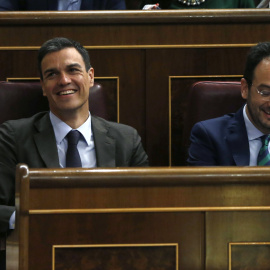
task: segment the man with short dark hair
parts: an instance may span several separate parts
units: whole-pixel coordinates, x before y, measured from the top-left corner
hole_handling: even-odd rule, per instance
[[[241,93],[243,98],[247,100],[246,105],[237,112],[217,118],[204,121],[195,124],[191,132],[190,140],[191,144],[189,150],[188,164],[196,166],[247,166],[270,165],[269,145],[270,133],[270,42],[263,42],[251,48],[246,61],[244,76],[241,80]]]
[[[100,167],[117,167],[148,166],[148,158],[142,146],[140,137],[134,128],[121,124],[107,121],[101,118],[91,115],[89,111],[89,90],[94,82],[94,70],[90,63],[89,55],[85,48],[75,41],[65,38],[55,38],[44,43],[39,51],[38,62],[43,93],[48,99],[50,112],[41,112],[29,118],[4,122],[0,127],[0,230],[5,231],[9,226],[7,217],[14,211],[15,181],[15,166],[19,163],[25,163],[31,168]],[[69,134],[75,134],[76,140],[76,145],[69,141],[75,138]]]

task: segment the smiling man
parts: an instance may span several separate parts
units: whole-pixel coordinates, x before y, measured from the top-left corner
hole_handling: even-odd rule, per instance
[[[89,88],[94,84],[94,72],[93,68],[88,66],[86,67],[80,54],[75,48],[66,48],[59,51],[47,54],[41,61],[41,81],[43,93],[48,99],[50,107],[50,111],[69,126],[75,129],[82,125],[86,121],[89,116],[89,104],[88,106]]]
[[[148,166],[148,158],[142,146],[140,137],[134,128],[121,124],[108,121],[90,114],[88,101],[90,88],[94,82],[94,70],[91,66],[88,52],[78,42],[64,38],[55,38],[44,43],[39,51],[38,62],[43,93],[48,99],[50,111],[39,113],[29,118],[5,122],[0,128],[0,232],[7,230],[9,226],[8,222],[10,216],[14,210],[15,166],[19,163],[26,163],[31,168],[100,167],[115,167]],[[75,137],[77,143],[71,142]]]
[[[270,42],[263,42],[251,48],[247,58],[245,69],[244,76],[241,80],[241,93],[243,98],[247,100],[246,105],[237,112],[217,118],[204,121],[195,124],[191,132],[190,140],[191,142],[189,153],[188,164],[196,166],[217,166],[221,165],[226,166],[247,166],[270,165],[269,145],[270,133]]]

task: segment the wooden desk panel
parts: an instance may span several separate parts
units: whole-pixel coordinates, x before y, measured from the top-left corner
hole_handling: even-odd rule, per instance
[[[15,234],[19,243],[20,270],[31,269],[51,269],[68,269],[63,260],[74,251],[74,260],[68,264],[86,264],[84,269],[100,261],[104,262],[110,260],[126,265],[127,261],[121,257],[123,253],[137,261],[150,255],[148,268],[172,270],[203,269],[228,269],[229,264],[234,267],[243,262],[249,247],[256,242],[258,248],[265,247],[263,251],[267,255],[268,245],[262,245],[270,241],[268,230],[270,223],[270,201],[269,197],[270,187],[270,168],[247,167],[197,168],[137,168],[115,169],[29,169],[24,164],[17,169],[17,183],[18,193],[17,206],[18,212]],[[8,255],[10,259],[10,245],[14,252],[16,245],[8,242]],[[92,250],[96,254],[91,260],[86,260],[87,255]],[[256,269],[261,269],[264,262],[260,257]],[[134,260],[130,260],[130,267],[134,267]],[[167,261],[157,259],[166,256]],[[252,250],[252,255],[256,256],[256,250]],[[142,264],[136,269],[144,269]],[[247,244],[240,246],[239,241]],[[232,245],[229,253],[228,245]],[[8,267],[7,270],[16,269]]]
[[[38,264],[40,270],[47,270],[51,268],[53,246],[66,246],[67,250],[75,246],[88,246],[89,248],[97,246],[102,250],[109,246],[111,250],[107,256],[112,260],[119,247],[126,249],[137,245],[146,246],[150,248],[154,245],[160,246],[160,255],[163,259],[163,269],[170,269],[174,270],[179,269],[203,269],[202,264],[203,259],[204,240],[203,236],[204,216],[202,213],[132,213],[77,214],[63,214],[31,215],[29,226],[31,229],[29,243],[29,269],[35,270]],[[174,256],[171,255],[166,258],[166,245],[177,245]],[[156,264],[157,269],[162,266],[158,261],[158,257],[153,260],[149,260],[148,270]],[[106,257],[99,254],[97,259],[100,261],[105,261]],[[135,258],[139,259],[138,254],[134,254]],[[142,248],[137,248],[144,254]],[[77,269],[75,268],[62,268],[65,269]],[[129,269],[136,265],[132,264]],[[113,268],[103,268],[106,269],[115,269]],[[182,222],[186,220],[189,222]]]
[[[267,269],[265,265],[269,265],[269,258],[270,236],[269,228],[270,220],[270,211],[243,212],[215,212],[207,213],[206,218],[206,269],[227,269],[231,270],[236,269]],[[238,252],[235,247],[241,247]],[[260,248],[259,253],[257,253],[257,248]]]

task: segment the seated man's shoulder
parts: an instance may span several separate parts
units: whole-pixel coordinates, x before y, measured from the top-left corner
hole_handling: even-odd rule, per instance
[[[201,121],[195,124],[195,126],[201,125],[207,128],[211,129],[215,129],[219,127],[224,128],[226,128],[229,123],[235,118],[235,113],[231,113],[222,116],[210,119]]]
[[[22,118],[13,120],[9,120],[3,123],[8,123],[12,125],[21,125],[30,124],[37,121],[42,118],[46,115],[50,116],[48,112],[40,112],[38,113],[33,115],[29,117]]]
[[[18,128],[23,127],[25,126],[34,124],[34,123],[42,118],[47,115],[49,118],[49,116],[48,112],[40,112],[32,116],[26,118],[22,118],[14,120],[9,120],[3,123],[2,125],[8,125],[18,127]]]
[[[94,122],[96,128],[104,128],[109,130],[113,132],[120,133],[128,133],[132,132],[132,134],[135,130],[134,128],[128,125],[123,124],[111,121],[106,120],[102,118],[96,116],[92,116],[92,118]]]

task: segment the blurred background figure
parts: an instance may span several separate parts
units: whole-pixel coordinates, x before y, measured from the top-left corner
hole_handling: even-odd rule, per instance
[[[0,0],[0,11],[17,11],[22,10],[20,11],[27,10],[31,11],[54,10],[111,10],[122,10],[126,9],[125,0]]]
[[[220,9],[241,8],[254,8],[256,7],[255,2],[254,0],[202,0],[159,0],[161,1],[158,1],[160,9]],[[152,4],[153,5],[157,3],[157,1],[153,0],[142,0],[140,7],[141,8],[148,4]]]
[[[270,6],[270,0],[262,0],[257,6],[257,8],[269,8]]]

